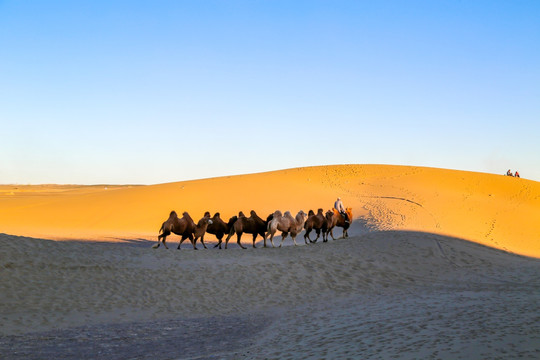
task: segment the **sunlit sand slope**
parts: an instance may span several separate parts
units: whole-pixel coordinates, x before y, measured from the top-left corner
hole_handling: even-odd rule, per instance
[[[540,182],[497,175],[420,167],[373,165],[344,165],[301,168],[255,174],[206,179],[145,186],[70,186],[49,185],[37,186],[0,186],[0,232],[57,239],[154,239],[162,222],[166,220],[170,211],[187,212],[197,221],[205,211],[219,212],[225,220],[241,211],[248,213],[253,208],[262,218],[277,209],[294,212],[320,208],[329,209],[337,196],[341,196],[346,206],[351,206],[357,223],[355,230],[414,230],[453,236],[524,255],[540,257]]]

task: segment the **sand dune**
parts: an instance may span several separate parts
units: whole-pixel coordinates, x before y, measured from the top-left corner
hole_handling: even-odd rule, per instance
[[[422,358],[460,359],[481,358],[537,358],[540,354],[540,235],[540,184],[534,181],[487,174],[402,166],[353,165],[303,168],[257,174],[146,186],[0,186],[0,265],[0,357],[4,359],[75,358],[221,359]],[[181,250],[152,249],[161,222],[166,219],[170,210],[188,211],[197,219],[206,211],[220,211],[224,218],[253,209],[263,216],[277,209],[295,211],[330,207],[337,196],[354,209],[355,219],[348,238],[305,246],[242,250],[232,243],[229,250],[191,250],[189,243]]]
[[[462,238],[518,254],[540,257],[540,234],[537,227],[540,222],[540,183],[528,180],[489,174],[418,167],[371,165],[346,165],[300,168],[273,172],[144,186],[0,186],[0,231],[11,234],[56,239],[86,239],[103,240],[126,239],[155,239],[158,229],[171,210],[179,212],[188,211],[194,219],[199,219],[205,211],[220,212],[227,219],[242,210],[246,213],[253,209],[262,217],[278,209],[296,211],[331,207],[336,197],[341,196],[347,206],[353,207],[355,217],[369,230],[406,230],[423,231]]]

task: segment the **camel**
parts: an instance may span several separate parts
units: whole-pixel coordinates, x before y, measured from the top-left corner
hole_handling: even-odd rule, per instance
[[[327,242],[328,241],[328,237],[329,233],[332,237],[334,241],[335,239],[333,234],[333,230],[336,225],[337,219],[337,217],[332,210],[328,210],[325,214],[325,225],[323,228],[323,242]]]
[[[233,225],[239,217],[235,216],[231,217],[226,224],[220,217],[220,213],[218,211],[212,218],[213,224],[209,225],[206,232],[215,235],[218,241],[214,248],[218,247],[221,249],[222,240],[224,235],[229,233]]]
[[[264,247],[266,247],[266,240],[269,234],[270,236],[270,242],[274,248],[273,238],[277,230],[282,231],[282,238],[279,247],[281,247],[289,232],[293,241],[295,246],[297,245],[295,240],[297,235],[302,231],[305,222],[307,218],[307,214],[301,210],[298,213],[294,219],[289,211],[287,211],[283,214],[278,210],[276,210],[273,215],[272,221],[268,222],[267,228],[268,232],[264,239]]]
[[[200,238],[203,245],[206,250],[207,248],[204,242],[204,235],[207,231],[208,226],[213,225],[213,221],[210,217],[210,215],[207,211],[204,216],[199,221],[195,227],[194,232],[194,238],[193,242],[195,250],[197,250],[196,245],[197,240]]]
[[[196,247],[193,241],[193,234],[195,230],[195,223],[187,212],[184,212],[182,218],[179,218],[175,211],[171,211],[169,217],[162,225],[159,231],[160,235],[158,237],[158,243],[152,247],[157,248],[160,246],[160,240],[163,244],[168,250],[166,243],[166,238],[172,233],[179,235],[181,238],[178,248],[179,249],[182,242],[188,237],[196,250]]]
[[[350,222],[345,222],[345,218],[341,215],[339,211],[334,208],[332,208],[333,213],[334,211],[334,216],[336,219],[336,224],[335,226],[344,228],[343,229],[343,233],[342,238],[344,238],[348,237],[348,228],[349,228],[353,218],[352,209],[353,208],[347,207],[346,212],[350,220]]]
[[[225,249],[227,249],[228,242],[235,232],[237,236],[237,243],[242,249],[246,249],[240,242],[242,234],[245,233],[253,234],[253,248],[256,248],[255,242],[257,235],[261,235],[264,239],[266,230],[266,222],[257,215],[255,211],[251,210],[249,218],[245,216],[242,212],[240,212],[237,220],[233,224],[225,241]]]
[[[196,225],[194,222],[188,213],[189,212],[184,212],[182,218],[178,218],[176,211],[171,211],[169,217],[162,225],[159,231],[160,235],[158,237],[158,243],[153,246],[153,248],[158,248],[162,242],[164,246],[168,249],[166,242],[166,238],[172,233],[179,235],[181,239],[178,246],[178,250],[185,239],[189,238],[195,250],[197,250],[196,243],[197,239],[203,236],[208,225],[212,223],[211,218],[203,217]],[[202,239],[200,240],[205,248],[206,247]]]
[[[304,238],[307,244],[307,239],[311,243],[316,243],[320,236],[322,229],[323,231],[323,241],[326,228],[326,222],[325,215],[323,215],[323,209],[319,207],[317,214],[313,214],[313,211],[310,210],[310,214],[314,215],[309,216],[304,225],[305,231]],[[312,230],[315,230],[317,235],[316,239],[312,241],[309,236],[309,235]]]

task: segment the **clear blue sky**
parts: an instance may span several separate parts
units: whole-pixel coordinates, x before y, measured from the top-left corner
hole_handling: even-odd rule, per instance
[[[150,184],[315,165],[338,164],[389,164],[425,166],[496,173],[518,169],[523,177],[540,181],[540,1],[255,1],[0,1],[0,183]]]

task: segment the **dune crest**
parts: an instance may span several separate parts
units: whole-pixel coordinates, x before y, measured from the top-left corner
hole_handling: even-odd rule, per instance
[[[188,211],[195,220],[200,219],[205,211],[220,212],[224,219],[243,211],[248,214],[253,208],[262,218],[278,209],[295,213],[301,210],[331,208],[336,197],[340,195],[346,206],[352,207],[357,224],[361,224],[363,230],[412,230],[457,237],[522,255],[540,257],[540,235],[537,228],[540,223],[540,182],[490,174],[420,167],[379,165],[338,165],[299,168],[245,175],[223,177],[144,186],[73,186],[50,185],[28,186],[0,185],[0,230],[5,233],[54,239],[82,239],[103,240],[126,239],[155,239],[161,224],[172,210],[179,212]]]

